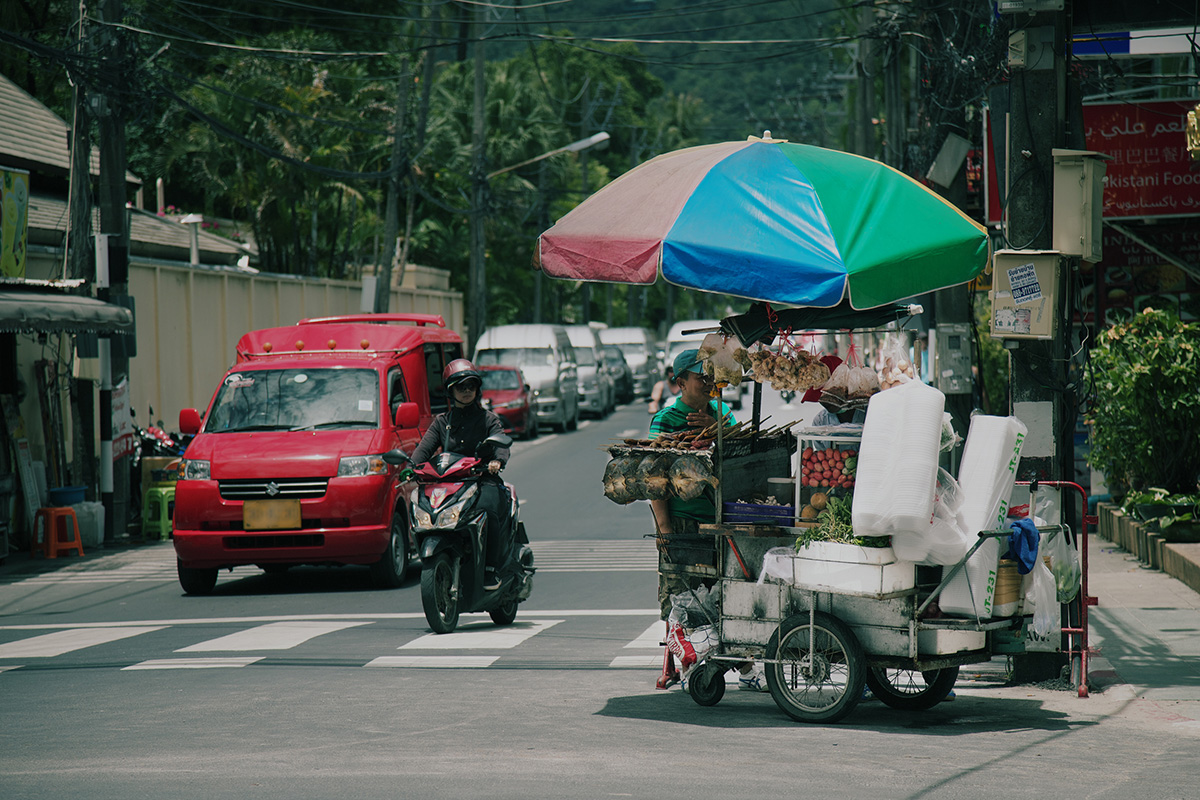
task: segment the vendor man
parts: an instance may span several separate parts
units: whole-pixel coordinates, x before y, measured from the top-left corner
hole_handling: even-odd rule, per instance
[[[708,492],[693,500],[684,500],[674,497],[650,501],[654,517],[659,555],[659,596],[662,619],[667,619],[671,610],[671,595],[697,587],[703,581],[699,576],[683,575],[663,569],[664,565],[694,565],[700,563],[715,566],[715,549],[711,537],[701,537],[698,525],[715,521],[714,499]],[[688,349],[679,354],[673,361],[674,379],[680,390],[679,394],[656,413],[651,422],[649,433],[650,439],[690,429],[701,430],[713,424],[720,414],[727,426],[737,422],[727,406],[712,398],[714,383],[705,373],[697,349]],[[657,685],[662,689],[678,679],[668,653],[664,665],[664,675]]]

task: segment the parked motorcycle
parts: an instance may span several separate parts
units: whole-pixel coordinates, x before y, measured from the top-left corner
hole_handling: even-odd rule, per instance
[[[519,522],[517,497],[509,484],[511,500],[508,545],[499,570],[500,588],[489,591],[484,589],[486,537],[498,534],[487,530],[487,515],[478,504],[480,479],[487,475],[486,466],[497,446],[509,447],[513,439],[501,433],[484,441],[475,455],[442,453],[429,462],[413,466],[404,450],[393,450],[382,456],[388,464],[409,468],[417,485],[410,497],[409,507],[414,546],[422,561],[421,586],[422,605],[429,627],[436,633],[450,633],[456,628],[461,613],[487,611],[496,625],[509,625],[515,620],[518,604],[528,598],[532,589],[533,557],[523,523]]]

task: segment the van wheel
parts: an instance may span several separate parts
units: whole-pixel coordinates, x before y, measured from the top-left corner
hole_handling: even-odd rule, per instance
[[[400,587],[403,583],[410,561],[410,550],[408,546],[406,531],[407,525],[403,514],[398,510],[393,514],[390,540],[387,549],[379,561],[370,566],[372,581],[376,587],[387,589]]]
[[[187,568],[183,566],[181,561],[177,559],[177,571],[180,584],[185,593],[189,595],[206,595],[212,592],[217,580],[218,568]]]

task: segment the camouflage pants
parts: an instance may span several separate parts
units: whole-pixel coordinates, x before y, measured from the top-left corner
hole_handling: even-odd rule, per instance
[[[656,533],[656,542],[659,554],[659,586],[660,618],[666,621],[671,611],[671,596],[703,585],[710,586],[716,581],[699,576],[682,574],[662,569],[667,565],[691,566],[699,564],[715,567],[715,549],[710,537],[702,537],[699,532],[699,523],[694,520],[672,517],[674,533],[666,536]]]

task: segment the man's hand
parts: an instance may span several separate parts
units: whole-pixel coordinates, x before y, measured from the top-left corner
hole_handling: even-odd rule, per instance
[[[502,467],[501,461],[497,460],[493,460],[488,463],[487,468],[489,473],[493,475],[497,475],[500,471]]]
[[[687,419],[690,426],[701,430],[712,425],[716,421],[714,416],[706,411],[695,411],[688,414]]]

